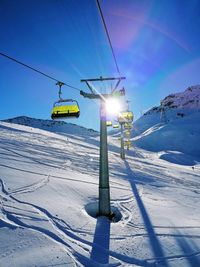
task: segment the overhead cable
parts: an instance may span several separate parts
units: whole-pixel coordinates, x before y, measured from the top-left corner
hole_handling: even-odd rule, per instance
[[[110,38],[108,30],[106,24],[103,14],[99,1],[100,0],[96,0],[96,1],[100,14],[103,24],[108,40],[112,53],[116,67],[118,73],[120,76],[120,73],[116,58],[113,47],[111,42],[111,38]]]
[[[59,83],[61,83],[66,86],[78,91],[79,91],[81,90],[77,88],[61,81],[43,72],[41,72],[41,71],[34,68],[24,63],[9,56],[1,52],[0,51],[0,55],[5,57],[21,65],[34,71],[46,77]]]

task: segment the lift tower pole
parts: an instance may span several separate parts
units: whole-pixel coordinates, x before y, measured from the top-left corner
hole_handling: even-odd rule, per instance
[[[89,88],[91,92],[92,93],[86,93],[82,91],[79,93],[83,96],[90,99],[99,99],[100,101],[100,154],[99,177],[99,205],[98,216],[105,216],[110,217],[111,215],[110,198],[109,175],[108,152],[107,138],[106,113],[106,99],[113,97],[113,93],[116,89],[122,79],[125,79],[125,77],[115,78],[105,78],[99,77],[101,78],[93,79],[87,79],[81,80],[81,82],[85,82]],[[91,85],[91,82],[103,81],[107,81],[110,80],[117,80],[117,83],[114,90],[109,94],[101,94],[97,92],[96,91]]]
[[[120,155],[121,159],[125,159],[125,155],[124,144],[124,140],[123,127],[123,123],[120,123],[121,129],[121,137],[120,142],[121,140],[121,146]]]
[[[104,215],[108,216],[111,214],[110,203],[110,197],[109,178],[109,170],[108,157],[107,136],[107,131],[106,120],[107,122],[106,115],[106,110],[105,101],[101,99],[100,108],[100,156],[99,177],[99,215]]]

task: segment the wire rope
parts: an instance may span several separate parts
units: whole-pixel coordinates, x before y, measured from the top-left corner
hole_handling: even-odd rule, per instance
[[[31,66],[24,63],[16,59],[5,54],[1,52],[0,51],[0,55],[15,62],[16,63],[21,65],[32,70],[33,71],[34,71],[46,77],[59,83],[61,83],[66,86],[72,89],[76,90],[80,92],[80,89],[68,84],[68,83],[63,82],[45,73],[41,71],[36,69],[36,68],[31,67]]]
[[[114,51],[111,40],[106,24],[103,14],[99,1],[100,0],[96,0],[96,1],[99,11],[103,24],[108,40],[111,50],[113,56],[117,71],[120,77],[120,71],[118,66],[116,57]]]

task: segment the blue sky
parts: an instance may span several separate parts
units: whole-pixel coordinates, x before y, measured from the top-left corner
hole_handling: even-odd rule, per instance
[[[159,104],[160,99],[173,92],[183,91],[187,86],[199,84],[200,54],[200,0],[195,0],[102,0],[100,2],[111,38],[121,73],[127,79],[121,84],[126,88],[127,99],[131,101],[131,108],[137,117],[148,108]],[[85,85],[80,83],[80,79],[104,76],[116,76],[117,72],[101,22],[95,0],[13,0],[0,0],[0,30],[1,34],[0,51],[34,67],[60,80],[87,91]],[[39,118],[49,119],[53,102],[57,99],[57,88],[54,82],[5,58],[0,57],[0,68],[1,108],[0,119],[23,115]],[[88,127],[99,129],[99,110],[98,103],[82,98],[77,91],[63,87],[63,97],[77,99],[81,109],[80,119],[68,121]],[[108,89],[111,84],[98,84],[101,91]]]

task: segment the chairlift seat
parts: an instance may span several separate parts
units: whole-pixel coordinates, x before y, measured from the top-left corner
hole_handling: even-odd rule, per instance
[[[132,128],[132,124],[130,123],[125,123],[124,125],[124,129],[130,130]]]
[[[129,146],[130,148],[131,144],[131,141],[129,140],[125,140],[124,143],[125,146]]]
[[[131,135],[131,133],[128,129],[126,132],[125,130],[125,135],[126,137],[130,137]]]
[[[73,100],[60,100],[56,102],[55,101],[53,108],[51,118],[54,119],[61,119],[74,118],[78,118],[80,114],[80,110],[77,101]],[[68,105],[68,102],[71,102],[71,104],[69,103]]]
[[[107,128],[108,127],[112,126],[112,121],[107,121],[106,124]]]
[[[120,127],[118,126],[120,125],[117,124],[113,125],[114,130],[115,129]]]
[[[120,123],[131,122],[133,121],[133,112],[129,111],[125,111],[127,112],[121,112],[123,113],[119,114],[118,120]]]

